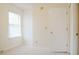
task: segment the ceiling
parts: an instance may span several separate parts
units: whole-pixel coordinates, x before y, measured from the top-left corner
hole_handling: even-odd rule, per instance
[[[48,6],[46,5],[57,6],[61,5],[62,6],[66,5],[68,4],[63,4],[65,5],[61,4],[56,3],[58,4],[54,3],[56,4],[52,3],[54,4],[50,3],[51,4],[47,3],[40,3],[42,4],[38,3],[14,3],[12,4],[24,10],[30,10],[34,8],[34,6],[43,5]]]
[[[16,3],[12,4],[24,10],[31,9],[32,9],[32,6],[34,5],[27,3]]]
[[[33,9],[34,6],[45,5],[51,5],[51,2],[50,4],[46,3],[14,3],[12,4],[24,10],[26,10],[31,9],[29,10]]]

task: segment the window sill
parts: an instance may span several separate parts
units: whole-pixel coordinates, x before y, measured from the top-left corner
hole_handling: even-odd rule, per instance
[[[9,39],[14,39],[21,38],[21,36],[17,36],[19,37],[9,37]]]

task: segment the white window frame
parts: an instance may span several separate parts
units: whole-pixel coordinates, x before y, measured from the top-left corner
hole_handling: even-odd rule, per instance
[[[8,30],[9,35],[8,33],[9,37],[9,38],[13,38],[20,37],[22,36],[21,29],[21,15],[17,13],[10,11],[8,13],[8,18],[9,16],[8,20],[9,26],[8,25],[9,30],[8,28],[9,32]],[[9,20],[10,20],[9,14],[12,13],[15,15],[17,15],[20,19],[20,25],[19,23],[17,24],[13,24],[15,23],[11,24],[10,24]],[[14,27],[18,26],[18,31],[19,31],[21,32],[16,35],[12,36],[12,35],[10,31],[10,26],[14,26]],[[19,26],[20,26],[20,27],[19,28]],[[16,32],[15,31],[15,33],[16,33]]]

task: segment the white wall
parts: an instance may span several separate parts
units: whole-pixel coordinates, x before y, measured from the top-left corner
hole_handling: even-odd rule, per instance
[[[1,49],[6,48],[5,44],[6,46],[5,42],[8,40],[5,38],[8,38],[7,35],[8,32],[7,31],[8,28],[7,27],[8,24],[6,23],[8,22],[7,19],[8,19],[7,14],[8,9],[3,6],[5,5],[0,5],[0,20],[1,18],[0,23],[0,47]]]
[[[22,43],[22,39],[20,37],[14,38],[12,38],[12,39],[8,37],[8,23],[9,25],[8,20],[9,20],[8,17],[8,11],[11,11],[16,12],[20,14],[22,14],[22,10],[21,10],[18,8],[10,4],[0,4],[0,49],[5,50],[15,47],[18,45],[20,45]]]
[[[33,41],[32,38],[32,29],[33,31],[32,26],[32,10],[26,10],[25,12],[24,10],[23,22],[22,20],[23,26],[23,30],[22,28],[23,32],[23,36],[24,42],[26,45],[27,46],[32,46]]]

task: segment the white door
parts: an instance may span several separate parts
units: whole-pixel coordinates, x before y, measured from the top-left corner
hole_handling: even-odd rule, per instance
[[[35,43],[33,43],[37,46],[39,46],[45,48],[49,48],[53,51],[56,52],[54,51],[58,52],[56,51],[61,52],[66,52],[68,49],[67,50],[68,46],[69,35],[68,31],[69,33],[68,28],[69,28],[68,25],[68,21],[69,23],[68,19],[69,20],[66,14],[67,12],[67,6],[65,6],[65,7],[59,4],[60,5],[52,6],[54,5],[49,6],[45,6],[34,8],[34,10],[33,17],[34,15],[33,20],[34,18],[33,22],[33,26],[34,34],[33,32],[34,36],[33,34],[34,37],[33,38]]]
[[[49,39],[48,37],[50,49],[55,52],[66,52],[68,47],[68,36],[69,32],[68,34],[67,21],[67,13],[66,15],[67,10],[66,7],[51,7],[53,8],[49,8],[48,11],[48,18],[49,16],[48,23],[48,33]]]

